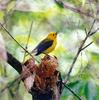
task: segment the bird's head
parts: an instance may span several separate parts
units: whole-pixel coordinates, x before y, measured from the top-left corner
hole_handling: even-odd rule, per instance
[[[52,40],[56,39],[57,37],[57,32],[50,32],[47,37],[48,38]]]

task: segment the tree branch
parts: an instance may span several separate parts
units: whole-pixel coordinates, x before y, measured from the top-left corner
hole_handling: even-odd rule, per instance
[[[90,33],[90,36],[94,35],[99,29],[98,27],[95,31]]]
[[[65,3],[62,1],[58,0],[54,0],[55,2],[65,8],[77,13],[84,15],[88,17],[90,17],[94,18],[95,16],[94,15],[87,12],[85,12],[78,8],[71,6],[71,4],[65,2]]]
[[[93,41],[91,42],[82,48],[81,51],[85,49],[90,45],[94,42]]]
[[[93,22],[89,30],[88,33],[86,33],[86,36],[85,39],[82,42],[73,60],[72,64],[71,64],[69,71],[66,75],[65,79],[64,80],[63,83],[66,83],[70,79],[70,74],[71,73],[74,66],[80,53],[81,53],[82,50],[88,47],[92,43],[88,44],[87,46],[83,47],[86,41],[88,38],[97,32],[97,30],[96,31],[94,31],[94,33],[90,31],[92,31],[92,29],[95,23],[95,20]],[[86,32],[86,31],[85,32]]]
[[[21,74],[22,68],[22,64],[15,58],[8,52],[7,51],[7,56],[8,60],[7,58],[8,65],[9,64],[20,74]]]

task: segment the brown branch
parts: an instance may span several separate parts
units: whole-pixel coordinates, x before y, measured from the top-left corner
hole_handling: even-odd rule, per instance
[[[78,8],[71,6],[71,4],[65,2],[65,4],[63,1],[57,0],[53,0],[58,4],[60,4],[65,8],[77,13],[90,17],[94,18],[95,16],[87,12],[85,12]]]
[[[91,32],[93,27],[95,23],[95,20],[94,20],[88,32],[87,34],[86,32],[86,37],[85,38],[82,42],[76,54],[70,67],[69,72],[68,72],[66,77],[63,82],[64,83],[66,83],[70,78],[70,73],[71,73],[74,66],[76,62],[78,57],[82,50],[89,46],[91,43],[86,46],[83,48],[84,45],[86,41],[89,37],[93,35],[92,32]],[[94,30],[94,35],[96,31],[97,33],[97,29],[95,32]]]
[[[12,53],[11,55],[8,51],[7,54],[7,59],[8,57],[7,61],[9,65],[10,64],[20,75],[22,70],[22,65],[16,58],[12,56]]]

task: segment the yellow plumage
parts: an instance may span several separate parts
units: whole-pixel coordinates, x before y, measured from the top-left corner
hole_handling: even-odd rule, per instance
[[[38,44],[34,50],[32,50],[32,53],[37,53],[34,55],[38,55],[42,53],[43,53],[47,54],[51,52],[55,49],[57,42],[57,33],[55,32],[50,32],[47,37]]]

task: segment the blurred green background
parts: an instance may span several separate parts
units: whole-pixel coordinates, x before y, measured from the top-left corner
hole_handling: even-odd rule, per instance
[[[59,63],[59,67],[58,69],[61,73],[64,80],[64,78],[66,73],[67,73],[79,47],[79,46],[86,35],[85,32],[85,28],[89,30],[90,26],[93,21],[93,18],[82,14],[79,14],[75,12],[68,9],[63,8],[63,6],[64,5],[55,3],[54,0],[0,0],[0,22],[4,23],[4,25],[9,31],[12,35],[21,45],[25,47],[26,45],[32,21],[33,21],[33,27],[32,25],[31,35],[28,44],[28,51],[30,52],[39,42],[41,40],[46,37],[49,32],[54,31],[59,32],[58,39],[58,43],[56,49],[49,55],[54,55],[58,57]],[[91,43],[89,42],[94,41],[94,43],[81,52],[72,71],[70,81],[67,85],[76,92],[82,99],[83,100],[99,100],[99,32],[96,33],[96,34],[89,38],[86,44]],[[0,100],[32,100],[31,96],[27,91],[24,86],[22,82],[17,82],[12,85],[12,86],[1,93],[0,94]],[[72,7],[76,7],[76,8],[86,12],[95,16],[99,17],[98,12],[99,8],[99,4],[98,0],[60,0]],[[7,84],[11,84],[14,79],[18,76],[18,73],[9,65],[5,62],[0,61],[0,90],[6,86]],[[11,39],[7,33],[0,28],[0,32],[3,36],[5,41],[7,51],[8,51],[21,62],[23,62],[24,54],[24,52],[22,48]],[[77,99],[69,90],[65,88],[61,96],[61,100],[77,100]],[[94,29],[98,28],[99,26],[99,22],[97,21],[94,27]],[[35,58],[39,59],[43,56],[41,54],[40,56]]]

